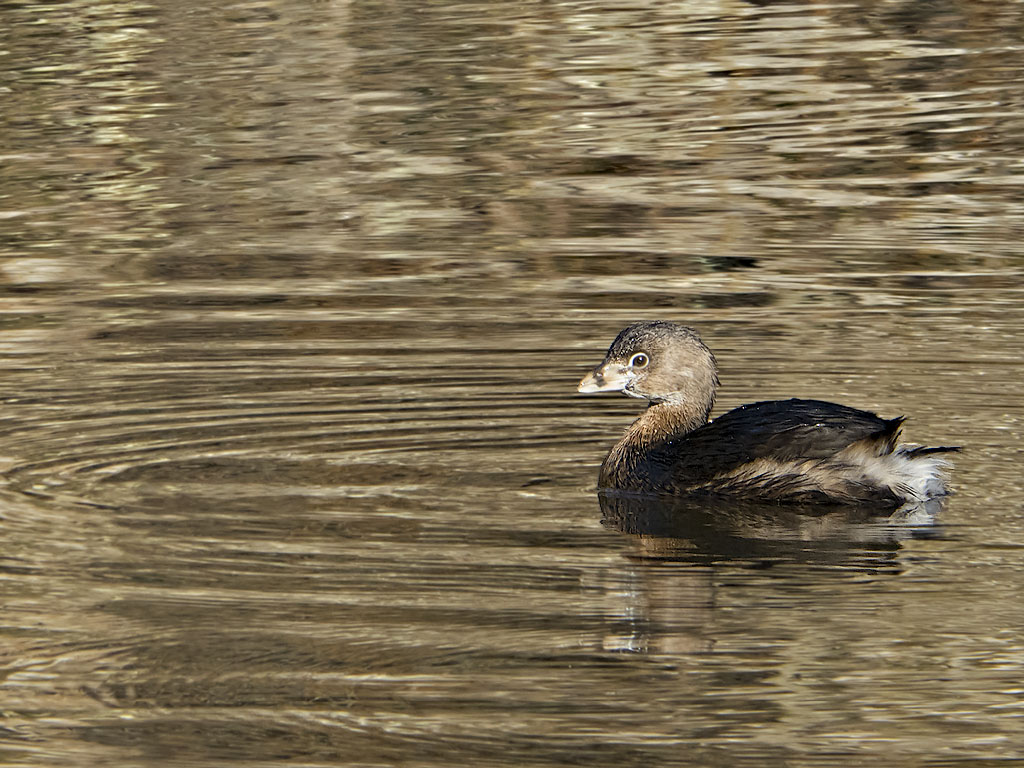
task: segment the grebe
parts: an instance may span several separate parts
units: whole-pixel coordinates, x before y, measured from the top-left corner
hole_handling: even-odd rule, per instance
[[[928,447],[897,443],[904,418],[884,419],[872,413],[829,402],[797,399],[759,402],[742,406],[708,422],[719,382],[715,357],[693,329],[662,320],[631,325],[618,334],[600,365],[584,377],[577,388],[580,393],[619,392],[648,401],[648,407],[607,455],[600,470],[599,488],[647,493],[670,494],[712,493],[770,501],[816,504],[872,503],[893,506],[922,501],[947,494],[944,472],[949,463],[942,454],[959,451],[958,447]]]

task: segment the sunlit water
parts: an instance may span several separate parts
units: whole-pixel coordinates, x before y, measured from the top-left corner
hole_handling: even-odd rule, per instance
[[[0,349],[5,367],[0,435],[3,627],[0,754],[11,765],[679,765],[683,766],[948,765],[1024,758],[1024,509],[1019,465],[1023,411],[1024,16],[1013,3],[469,3],[9,4],[0,11]],[[860,510],[810,516],[779,510],[602,507],[594,491],[598,463],[638,406],[625,398],[578,398],[574,385],[625,323],[656,316],[696,325],[723,364],[719,411],[755,399],[816,396],[907,418],[910,440],[965,446],[954,473],[955,495],[934,516],[892,525]]]

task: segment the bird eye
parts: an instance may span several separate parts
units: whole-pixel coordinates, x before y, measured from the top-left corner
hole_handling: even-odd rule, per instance
[[[645,353],[637,353],[632,356],[629,361],[629,366],[636,368],[642,368],[648,365],[649,359]]]

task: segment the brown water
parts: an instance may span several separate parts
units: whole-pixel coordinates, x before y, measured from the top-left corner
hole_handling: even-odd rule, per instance
[[[241,2],[226,6],[94,0],[0,7],[0,348],[5,368],[0,432],[3,640],[0,754],[5,765],[618,766],[986,765],[1024,760],[1024,511],[1019,465],[1024,411],[1024,46],[1024,9],[1017,3],[605,3]],[[725,508],[602,510],[593,489],[602,455],[638,408],[632,400],[576,397],[575,383],[625,323],[655,316],[695,324],[723,363],[720,409],[768,397],[821,397],[908,418],[910,439],[966,447],[953,475],[957,493],[933,518],[896,526],[852,512],[816,517]]]

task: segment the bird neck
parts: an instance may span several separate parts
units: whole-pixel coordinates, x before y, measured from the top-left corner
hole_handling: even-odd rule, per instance
[[[612,449],[604,461],[600,481],[601,486],[628,487],[634,484],[625,479],[632,476],[635,469],[651,452],[675,439],[682,437],[707,423],[713,401],[713,397],[705,404],[694,405],[678,402],[652,403],[643,414],[631,424],[624,435]]]
[[[649,448],[655,445],[683,436],[707,423],[713,400],[705,404],[671,401],[652,403],[640,417],[628,428],[624,439]]]

